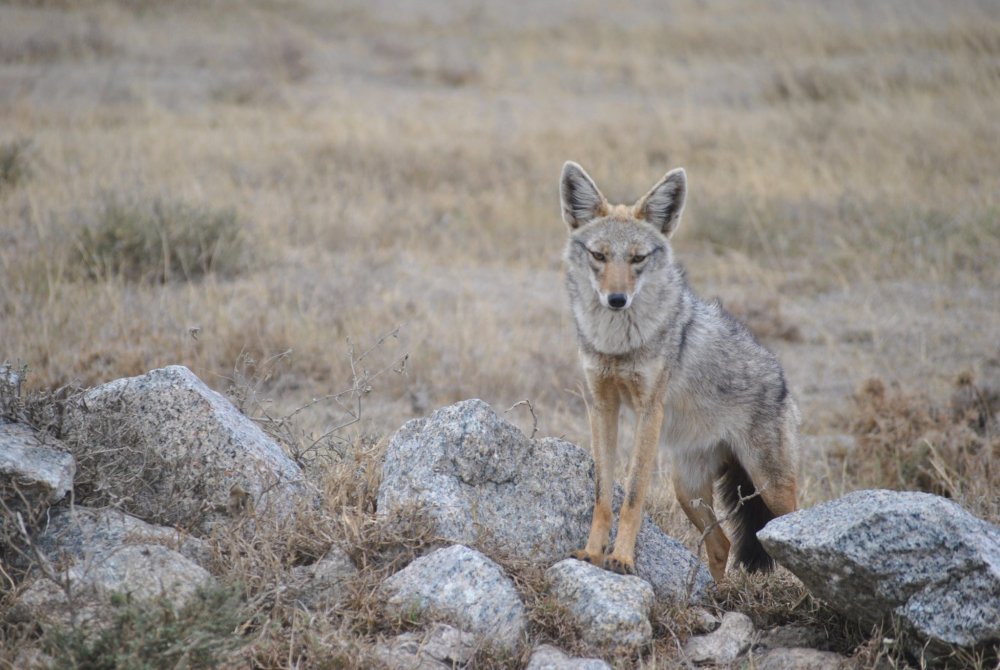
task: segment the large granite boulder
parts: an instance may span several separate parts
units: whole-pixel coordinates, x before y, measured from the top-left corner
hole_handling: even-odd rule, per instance
[[[895,615],[909,633],[925,641],[977,648],[1000,641],[1000,529],[973,516],[952,501],[926,493],[865,490],[778,518],[757,534],[768,553],[799,577],[816,596],[845,614],[870,625]]]
[[[378,497],[378,513],[384,517],[402,517],[404,511],[418,509],[436,535],[448,541],[505,553],[519,559],[550,566],[586,543],[594,500],[594,472],[591,454],[577,446],[555,438],[529,439],[516,427],[502,418],[481,400],[466,400],[434,412],[430,417],[409,421],[392,438],[388,446]],[[650,582],[658,599],[675,603],[703,597],[712,579],[691,551],[665,534],[644,516],[636,547],[636,574]],[[615,504],[621,506],[621,494]]]
[[[205,524],[226,514],[243,513],[251,508],[258,514],[286,515],[292,511],[303,488],[301,470],[271,438],[220,394],[212,390],[184,366],[170,366],[136,377],[119,379],[86,391],[67,411],[64,428],[81,470],[90,474],[87,480],[77,482],[87,499],[111,503],[147,520],[190,528],[206,528]]]

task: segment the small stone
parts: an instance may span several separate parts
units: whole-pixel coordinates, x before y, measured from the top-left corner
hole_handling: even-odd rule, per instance
[[[596,648],[609,649],[612,653],[629,652],[647,645],[652,640],[652,628],[648,618],[654,599],[653,588],[640,577],[619,575],[582,561],[566,559],[551,567],[545,574],[551,595],[557,603],[567,610],[584,641]]]
[[[762,654],[753,656],[753,667],[757,670],[846,670],[853,667],[853,662],[848,658],[836,653],[807,648],[775,648]]]
[[[295,590],[298,600],[310,608],[321,608],[336,607],[344,602],[348,594],[349,580],[359,572],[348,555],[339,547],[332,547],[325,556],[314,564],[293,568],[292,573],[297,583]]]
[[[525,670],[611,670],[611,666],[601,659],[571,657],[556,647],[549,645],[540,645],[534,649]]]
[[[451,670],[457,667],[464,667],[472,658],[477,648],[477,641],[474,635],[443,624],[434,624],[425,632],[411,632],[402,634],[378,645],[375,653],[377,658],[388,667],[397,670]]]
[[[755,650],[760,650],[782,648],[801,648],[824,649],[829,643],[829,637],[827,631],[821,626],[811,626],[795,624],[778,626],[760,634]]]
[[[691,637],[683,647],[684,655],[691,661],[697,664],[716,664],[721,665],[731,663],[747,652],[753,640],[754,628],[750,618],[739,612],[726,612],[718,629],[708,635]]]
[[[27,425],[0,422],[0,494],[9,507],[16,508],[22,506],[21,495],[28,501],[29,506],[37,504],[51,505],[59,501],[72,489],[76,466],[75,460],[58,440],[47,436],[43,438],[37,431]]]
[[[196,560],[208,560],[209,553],[203,542],[182,534],[171,528],[153,526],[114,509],[94,510],[73,506],[54,514],[49,524],[35,539],[35,545],[48,567],[45,571],[39,565],[28,566],[34,579],[15,603],[13,615],[15,619],[69,625],[75,612],[78,623],[108,623],[111,610],[110,601],[112,594],[123,594],[140,601],[162,598],[176,608],[182,607],[196,592],[198,588],[212,582],[211,576]],[[42,575],[54,573],[60,584]]]
[[[430,553],[413,561],[410,565],[388,578],[382,585],[388,615],[405,619],[417,618],[444,622],[481,637],[489,642],[510,650],[515,649],[521,642],[526,626],[525,611],[513,583],[496,563],[477,551],[461,545],[454,545]]]

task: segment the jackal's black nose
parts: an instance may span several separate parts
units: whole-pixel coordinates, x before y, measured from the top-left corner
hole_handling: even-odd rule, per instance
[[[625,307],[627,303],[627,296],[622,293],[613,293],[608,296],[608,304],[611,308],[616,309],[620,309]]]

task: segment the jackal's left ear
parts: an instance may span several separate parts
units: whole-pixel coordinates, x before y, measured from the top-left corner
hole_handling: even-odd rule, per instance
[[[684,207],[687,187],[686,182],[686,174],[683,168],[677,168],[667,173],[652,189],[635,204],[634,209],[636,217],[647,221],[669,237],[677,228]]]
[[[568,161],[564,164],[560,180],[560,191],[562,215],[564,221],[571,229],[575,229],[595,218],[606,215],[608,211],[607,201],[594,182],[582,167],[574,162]]]

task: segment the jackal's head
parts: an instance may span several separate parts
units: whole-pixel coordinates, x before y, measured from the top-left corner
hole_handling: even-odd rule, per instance
[[[686,175],[682,167],[670,171],[633,205],[610,205],[588,174],[577,163],[565,162],[560,181],[562,216],[571,231],[566,256],[569,270],[579,288],[585,273],[602,306],[615,311],[628,309],[642,290],[648,278],[672,263],[672,254],[668,239],[677,228],[684,205],[686,192]]]

